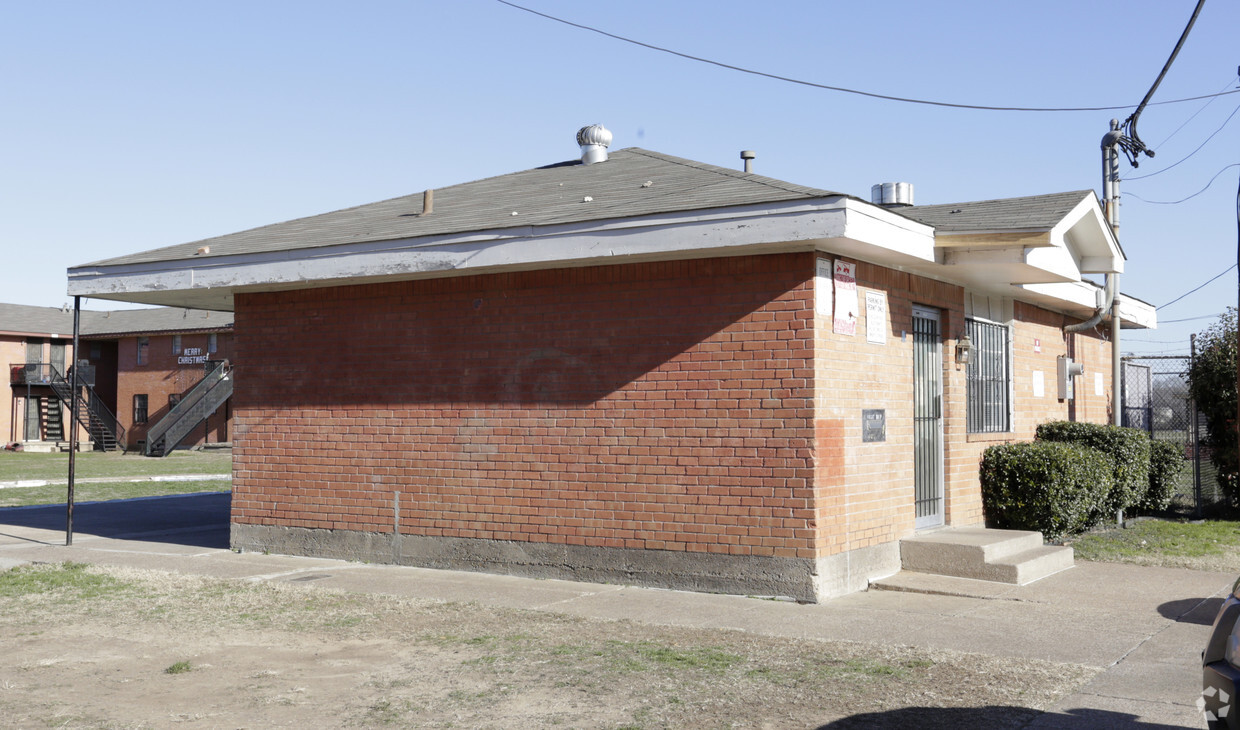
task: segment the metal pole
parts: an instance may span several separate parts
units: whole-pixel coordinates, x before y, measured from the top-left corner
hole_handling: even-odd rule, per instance
[[[78,445],[78,425],[77,420],[79,397],[79,370],[77,366],[80,361],[79,353],[80,317],[80,296],[74,296],[73,338],[73,360],[72,373],[70,381],[72,391],[70,419],[70,448],[68,472],[66,528],[66,546],[71,546],[73,542],[73,521],[75,478],[75,464]]]
[[[1106,201],[1106,211],[1107,221],[1117,242],[1119,241],[1119,161],[1118,146],[1122,136],[1118,120],[1113,119],[1110,123],[1110,130],[1102,139],[1103,161],[1103,190]],[[1119,401],[1121,382],[1121,354],[1120,340],[1121,326],[1119,302],[1120,298],[1119,273],[1108,273],[1107,278],[1107,289],[1111,292],[1112,300],[1109,305],[1112,320],[1111,325],[1112,355],[1112,425],[1122,426],[1122,408]]]
[[[1192,437],[1193,475],[1195,506],[1194,517],[1200,520],[1203,516],[1202,493],[1200,462],[1201,456],[1199,419],[1196,401],[1192,398],[1190,389],[1189,412],[1192,422]],[[1189,373],[1193,372],[1196,355],[1196,334],[1190,334],[1190,362]]]

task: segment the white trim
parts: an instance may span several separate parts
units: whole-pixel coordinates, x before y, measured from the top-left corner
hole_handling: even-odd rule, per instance
[[[614,263],[798,251],[824,250],[893,266],[934,261],[933,229],[858,201],[839,197],[808,204],[803,201],[551,226],[527,227],[463,234],[184,260],[110,265],[86,265],[69,269],[69,293],[75,295],[165,303],[183,301],[189,291],[216,302],[215,308],[231,308],[231,291],[258,291],[486,273]]]

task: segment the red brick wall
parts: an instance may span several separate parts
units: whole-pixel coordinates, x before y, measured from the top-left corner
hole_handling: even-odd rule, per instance
[[[939,310],[942,343],[945,522],[950,525],[981,524],[984,519],[978,474],[981,455],[990,444],[1032,439],[1037,425],[1054,419],[1108,423],[1110,416],[1110,345],[1095,331],[1066,336],[1061,328],[1078,321],[1027,303],[1013,302],[1014,423],[1012,432],[997,434],[967,434],[966,367],[955,363],[955,346],[965,330],[964,288],[861,262],[857,262],[857,287],[861,306],[855,335],[835,335],[831,316],[816,317],[816,447],[818,452],[816,490],[820,526],[819,554],[828,555],[896,540],[914,531],[913,464],[913,343],[911,317],[913,304]],[[886,345],[866,342],[865,291],[885,291],[887,303]],[[1056,389],[1056,356],[1069,353],[1086,366],[1086,376],[1076,378],[1076,401],[1059,401]],[[862,442],[861,415],[863,408],[886,410],[886,442]],[[1033,395],[1033,371],[1042,371],[1045,390],[1040,398]],[[1102,395],[1096,395],[1095,373],[1102,373]]]
[[[835,334],[831,315],[819,315],[816,320],[817,388],[818,482],[821,555],[828,555],[890,542],[912,532],[914,523],[913,400],[913,346],[912,309],[915,304],[939,310],[944,353],[945,473],[948,522],[979,499],[965,489],[956,489],[962,467],[953,450],[951,427],[954,412],[964,413],[964,379],[954,374],[947,354],[954,351],[955,335],[963,326],[963,291],[960,287],[857,261],[856,274],[860,310],[855,335]],[[868,343],[866,332],[865,292],[886,292],[887,315],[885,344]],[[862,442],[862,409],[885,409],[886,441],[866,443]]]
[[[1071,420],[1106,424],[1110,422],[1111,364],[1110,344],[1096,331],[1066,335],[1062,328],[1079,320],[1026,303],[1013,302],[1013,398],[1014,408],[1012,430],[1006,433],[967,434],[963,400],[951,408],[960,415],[951,422],[953,458],[949,459],[949,468],[954,475],[949,482],[949,517],[955,524],[972,524],[982,521],[978,472],[984,450],[992,444],[1033,440],[1038,425],[1052,420]],[[1058,400],[1056,356],[1070,354],[1086,367],[1086,374],[1075,379],[1075,401]],[[1043,384],[1042,396],[1036,396],[1034,389],[1034,372],[1040,372]],[[959,381],[959,392],[963,395],[965,372],[960,366],[955,376]],[[1099,372],[1103,376],[1102,395],[1095,394],[1095,376]],[[955,511],[963,506],[963,513]]]
[[[401,523],[404,534],[783,557],[815,558],[813,487],[813,255],[806,253],[540,271],[236,296],[237,364],[233,521],[242,524],[391,532],[393,522],[392,493],[402,492]]]
[[[183,394],[204,377],[204,364],[179,364],[179,355],[173,351],[173,334],[149,335],[148,362],[142,365],[137,364],[138,336],[127,336],[118,339],[117,409],[116,414],[126,432],[128,447],[135,448],[139,440],[145,440],[147,428],[166,415],[169,409],[168,395]],[[182,441],[182,447],[204,442],[216,443],[229,440],[231,407],[226,405]],[[217,351],[208,355],[209,360],[233,359],[233,336],[230,332],[217,333]],[[145,424],[133,424],[134,394],[148,394],[148,418]],[[204,333],[181,334],[181,348],[201,348],[203,355],[207,352],[208,334]]]

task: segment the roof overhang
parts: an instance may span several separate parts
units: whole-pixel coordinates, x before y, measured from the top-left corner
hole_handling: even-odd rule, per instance
[[[86,265],[68,269],[70,295],[170,306],[231,311],[235,294],[553,268],[797,251],[826,250],[892,266],[934,263],[932,228],[845,196],[547,226],[529,226],[400,240],[371,242],[280,252],[118,265]]]
[[[942,265],[952,268],[951,277],[974,287],[992,286],[997,282],[1018,285],[1040,283],[1066,283],[1080,281],[1084,275],[1122,273],[1124,269],[1124,255],[1097,202],[1092,195],[1082,196],[1079,203],[1050,228],[953,231],[941,228],[936,231]]]
[[[1079,282],[1023,285],[1017,288],[1015,298],[1049,307],[1086,320],[1093,316],[1098,307],[1102,288],[1091,282]],[[1157,329],[1157,313],[1153,305],[1120,293],[1119,300],[1121,327],[1133,329]]]

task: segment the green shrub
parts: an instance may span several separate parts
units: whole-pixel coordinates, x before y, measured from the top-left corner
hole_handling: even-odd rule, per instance
[[[1100,517],[1110,517],[1118,510],[1128,509],[1141,503],[1149,487],[1150,446],[1147,434],[1141,430],[1108,425],[1060,421],[1044,423],[1037,428],[1036,439],[1040,441],[1075,443],[1100,451],[1112,461],[1113,488],[1096,506]]]
[[[1150,442],[1149,487],[1145,497],[1138,506],[1141,510],[1155,512],[1166,510],[1174,496],[1176,483],[1186,465],[1182,445],[1175,442],[1154,440]]]
[[[1197,407],[1206,418],[1207,428],[1203,435],[1204,445],[1209,447],[1210,459],[1215,469],[1217,483],[1225,494],[1231,507],[1240,506],[1240,442],[1237,438],[1237,354],[1240,349],[1240,335],[1237,328],[1238,313],[1236,307],[1230,305],[1219,319],[1197,338],[1197,353],[1187,373],[1190,393]]]
[[[1089,527],[1096,519],[1098,505],[1112,490],[1114,469],[1109,459],[1098,451],[1078,444],[1041,441],[990,446],[984,453],[980,473],[984,508],[988,521],[993,527],[1041,531],[1048,540],[1079,532]]]

